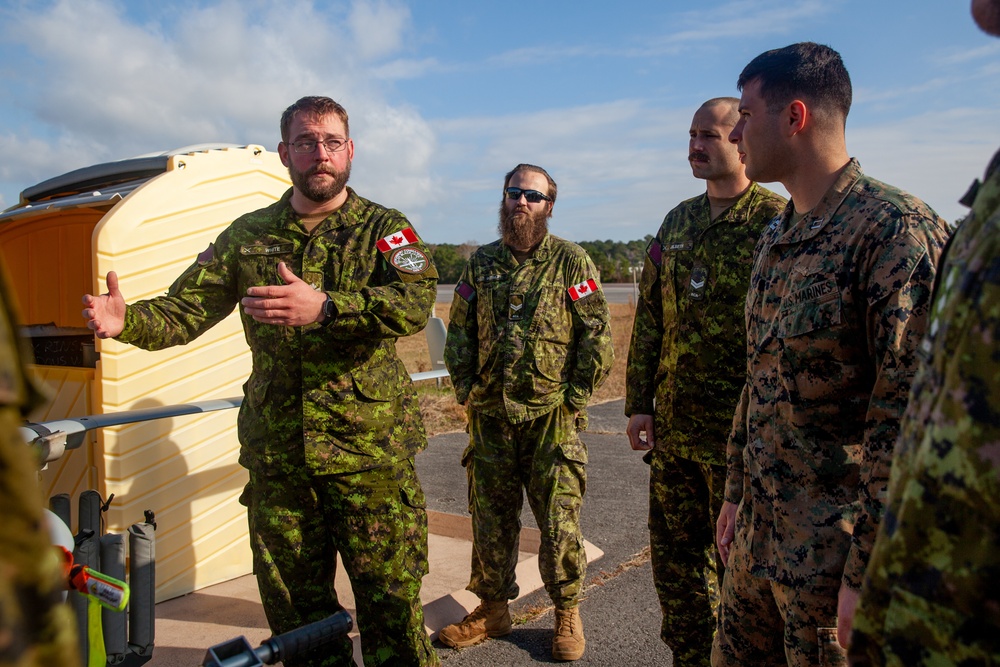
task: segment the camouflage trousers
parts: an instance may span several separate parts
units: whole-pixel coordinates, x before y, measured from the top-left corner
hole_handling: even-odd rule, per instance
[[[718,466],[677,457],[658,449],[647,453],[644,459],[650,466],[649,499],[649,527],[653,577],[662,612],[661,638],[672,650],[677,665],[709,665],[719,596],[719,586],[724,568],[715,546],[715,523],[722,506],[726,472],[725,466]]]
[[[577,605],[586,572],[586,557],[579,522],[586,481],[587,448],[578,437],[575,414],[562,405],[549,413],[526,423],[514,424],[469,409],[470,444],[463,456],[468,478],[469,504],[473,528],[472,576],[468,589],[484,600],[495,601],[517,598],[519,590],[514,577],[517,564],[523,489],[541,534],[539,568],[546,590],[557,608],[568,609]]]
[[[37,481],[37,459],[16,430],[23,422],[19,410],[8,406],[0,406],[0,502],[4,515],[0,530],[0,665],[7,667],[73,667],[80,664],[76,627],[70,607],[62,601],[62,592],[69,584],[64,579],[62,560],[52,545],[43,516],[44,502]]]
[[[772,666],[807,667],[838,667],[846,665],[846,655],[838,643],[836,634],[838,589],[814,589],[788,586],[751,575],[745,565],[749,559],[733,549],[730,555],[721,590],[718,627],[712,650],[712,667]]]
[[[281,633],[324,618],[342,609],[334,585],[338,552],[353,589],[365,665],[437,666],[438,659],[424,628],[423,612],[419,594],[423,576],[427,573],[427,520],[424,497],[411,459],[396,466],[340,475],[311,475],[303,470],[280,476],[252,473],[241,501],[248,509],[254,569],[269,624],[274,633]],[[354,666],[352,642],[346,637],[301,660],[285,661],[286,667],[331,667]]]

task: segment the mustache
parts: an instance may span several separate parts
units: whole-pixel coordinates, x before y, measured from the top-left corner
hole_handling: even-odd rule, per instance
[[[697,159],[700,160],[708,161],[709,159],[708,155],[704,153],[700,152],[691,152],[689,155],[689,161]]]
[[[310,169],[306,171],[306,176],[309,176],[317,174],[321,174],[336,175],[335,170],[319,165]]]

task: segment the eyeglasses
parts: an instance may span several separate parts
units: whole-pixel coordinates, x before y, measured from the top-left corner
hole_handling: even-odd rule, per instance
[[[550,197],[536,190],[526,190],[515,187],[509,187],[504,191],[508,199],[515,200],[519,200],[523,194],[527,202],[532,203],[538,203],[542,201],[553,201]]]
[[[294,152],[301,154],[313,153],[317,148],[318,145],[322,144],[328,153],[338,152],[344,150],[348,144],[348,140],[336,139],[331,139],[321,142],[314,140],[300,140],[290,144]]]

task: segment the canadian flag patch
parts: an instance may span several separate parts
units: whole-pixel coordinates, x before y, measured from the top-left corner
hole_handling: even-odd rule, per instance
[[[588,279],[567,289],[572,301],[576,301],[598,291],[598,285],[594,279]]]
[[[409,245],[417,241],[417,237],[412,228],[408,227],[400,231],[385,237],[377,242],[377,246],[380,251],[384,252]]]

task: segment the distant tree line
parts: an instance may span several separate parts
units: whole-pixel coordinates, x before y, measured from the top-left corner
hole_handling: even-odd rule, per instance
[[[629,283],[633,280],[630,267],[642,267],[646,247],[653,236],[647,235],[644,239],[625,242],[608,240],[604,241],[585,241],[579,243],[588,253],[598,268],[601,281],[608,283],[618,282]],[[439,282],[445,284],[453,284],[457,282],[471,254],[479,247],[477,243],[471,241],[459,245],[453,244],[429,244],[433,259],[440,276]]]

